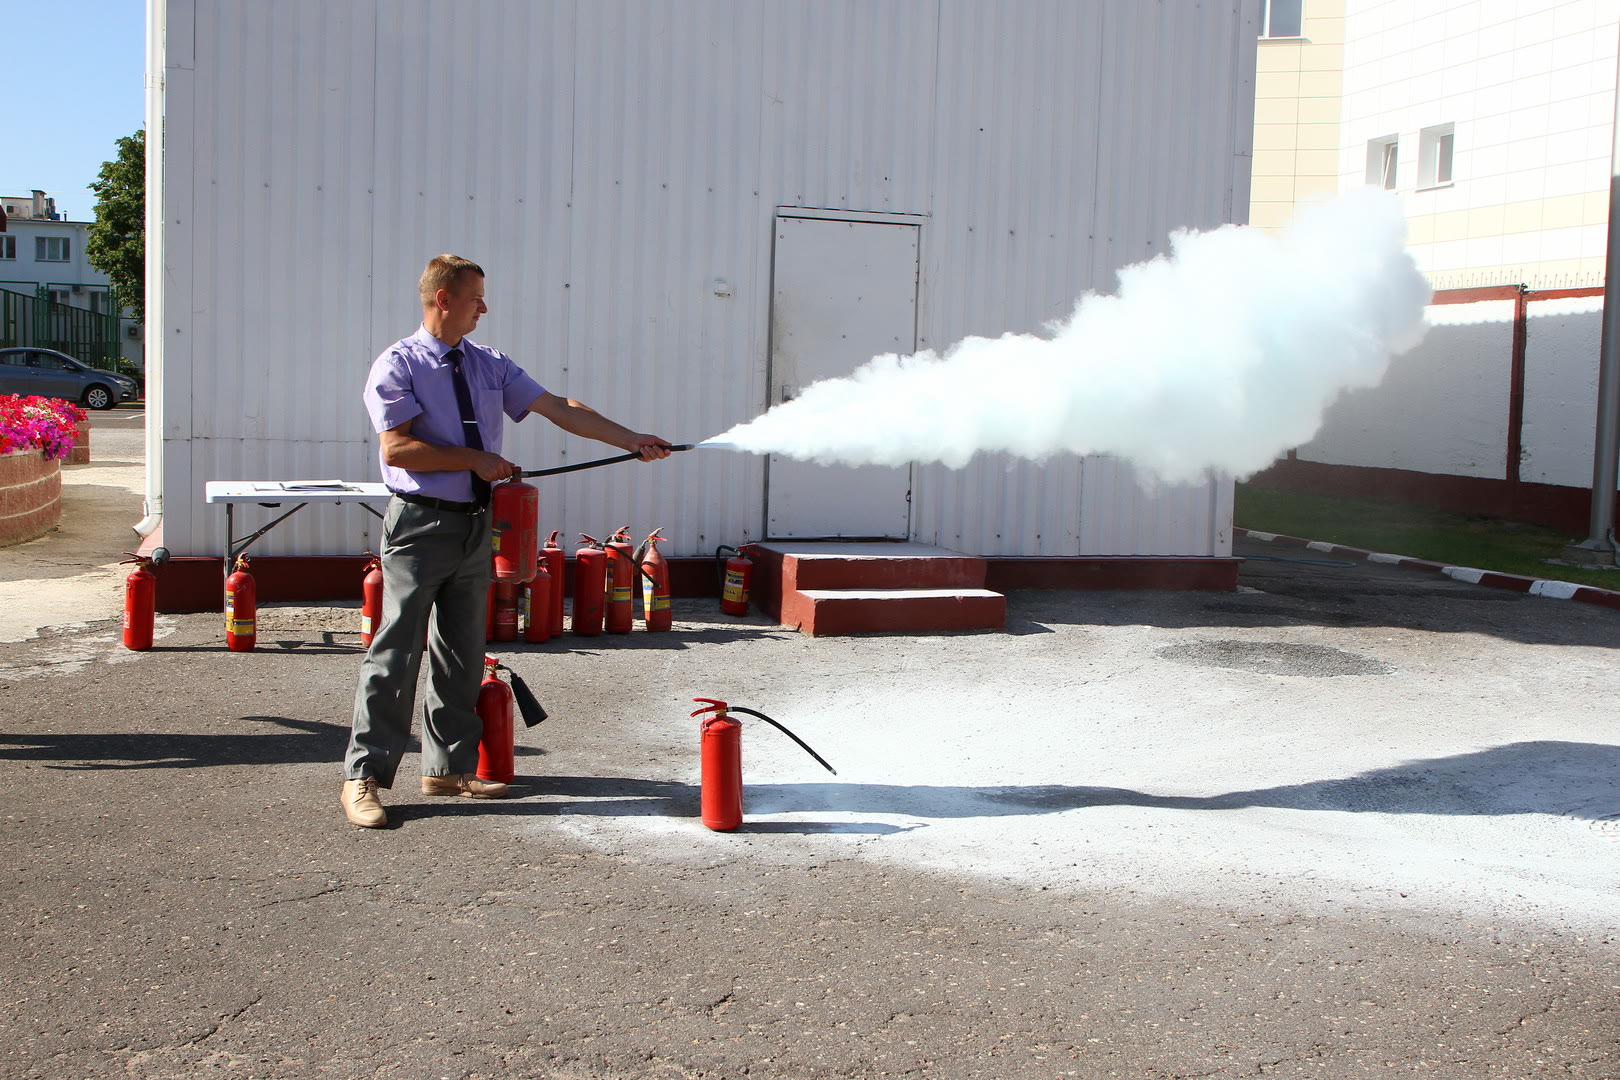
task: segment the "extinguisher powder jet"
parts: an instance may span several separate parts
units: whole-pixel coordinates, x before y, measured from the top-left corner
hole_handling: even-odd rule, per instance
[[[1171,483],[1196,480],[1210,470],[1246,477],[1315,435],[1327,407],[1345,390],[1377,385],[1392,355],[1409,350],[1422,338],[1431,290],[1404,245],[1404,223],[1398,197],[1380,190],[1364,189],[1306,208],[1280,236],[1240,225],[1171,235],[1171,254],[1122,269],[1116,295],[1086,295],[1044,335],[1009,333],[995,339],[969,337],[944,352],[877,356],[849,376],[812,384],[794,399],[697,445],[846,465],[936,462],[957,469],[980,451],[1001,451],[1037,462],[1058,453],[1115,455],[1132,461],[1142,475]]]

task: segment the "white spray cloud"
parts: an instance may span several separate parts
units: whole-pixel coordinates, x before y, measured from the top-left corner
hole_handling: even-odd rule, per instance
[[[1084,295],[1068,318],[1048,326],[1048,336],[1010,333],[995,339],[968,337],[945,352],[877,356],[849,376],[811,384],[798,397],[709,440],[742,450],[843,465],[938,462],[957,469],[981,451],[1003,451],[1035,461],[1060,453],[1117,455],[1165,482],[1191,481],[1210,469],[1245,477],[1316,434],[1326,407],[1345,389],[1376,386],[1392,357],[1420,341],[1431,290],[1404,245],[1404,222],[1397,197],[1369,187],[1304,209],[1282,235],[1236,226],[1172,235],[1170,254],[1120,270],[1117,295]]]

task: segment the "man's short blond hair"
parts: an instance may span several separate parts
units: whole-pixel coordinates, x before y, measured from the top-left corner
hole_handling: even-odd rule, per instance
[[[438,291],[444,289],[454,292],[464,276],[469,273],[485,276],[481,266],[469,260],[452,254],[441,254],[430,260],[420,278],[419,293],[424,307],[432,306]]]

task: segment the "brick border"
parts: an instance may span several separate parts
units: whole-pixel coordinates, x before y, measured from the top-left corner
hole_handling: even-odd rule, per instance
[[[1620,610],[1620,592],[1551,579],[1540,579],[1463,567],[1449,566],[1442,563],[1301,538],[1234,527],[1234,536],[1306,549],[1316,552],[1380,564],[1440,573],[1459,581],[1558,599],[1569,599]]]
[[[60,523],[61,514],[61,462],[45,459],[41,450],[25,452],[0,455],[0,547],[10,546],[38,538]]]

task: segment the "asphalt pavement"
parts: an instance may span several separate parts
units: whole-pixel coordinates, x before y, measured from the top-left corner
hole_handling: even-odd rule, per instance
[[[1377,565],[1253,558],[1236,593],[1015,592],[1005,633],[815,639],[678,601],[674,631],[507,647],[502,657],[536,689],[552,718],[520,733],[516,797],[496,804],[420,797],[410,755],[379,831],[348,827],[337,805],[339,767],[360,653],[354,607],[265,607],[256,651],[227,653],[217,615],[161,616],[156,648],[132,654],[119,645],[117,560],[138,512],[137,413],[118,410],[90,464],[65,471],[63,530],[0,556],[0,890],[8,916],[0,959],[0,1075],[8,1077],[813,1078],[1620,1077],[1620,933],[1620,744],[1613,725],[1620,613]],[[757,708],[788,724],[840,770],[835,778],[763,725],[744,734],[748,820],[736,834],[710,833],[697,820],[695,695]]]

